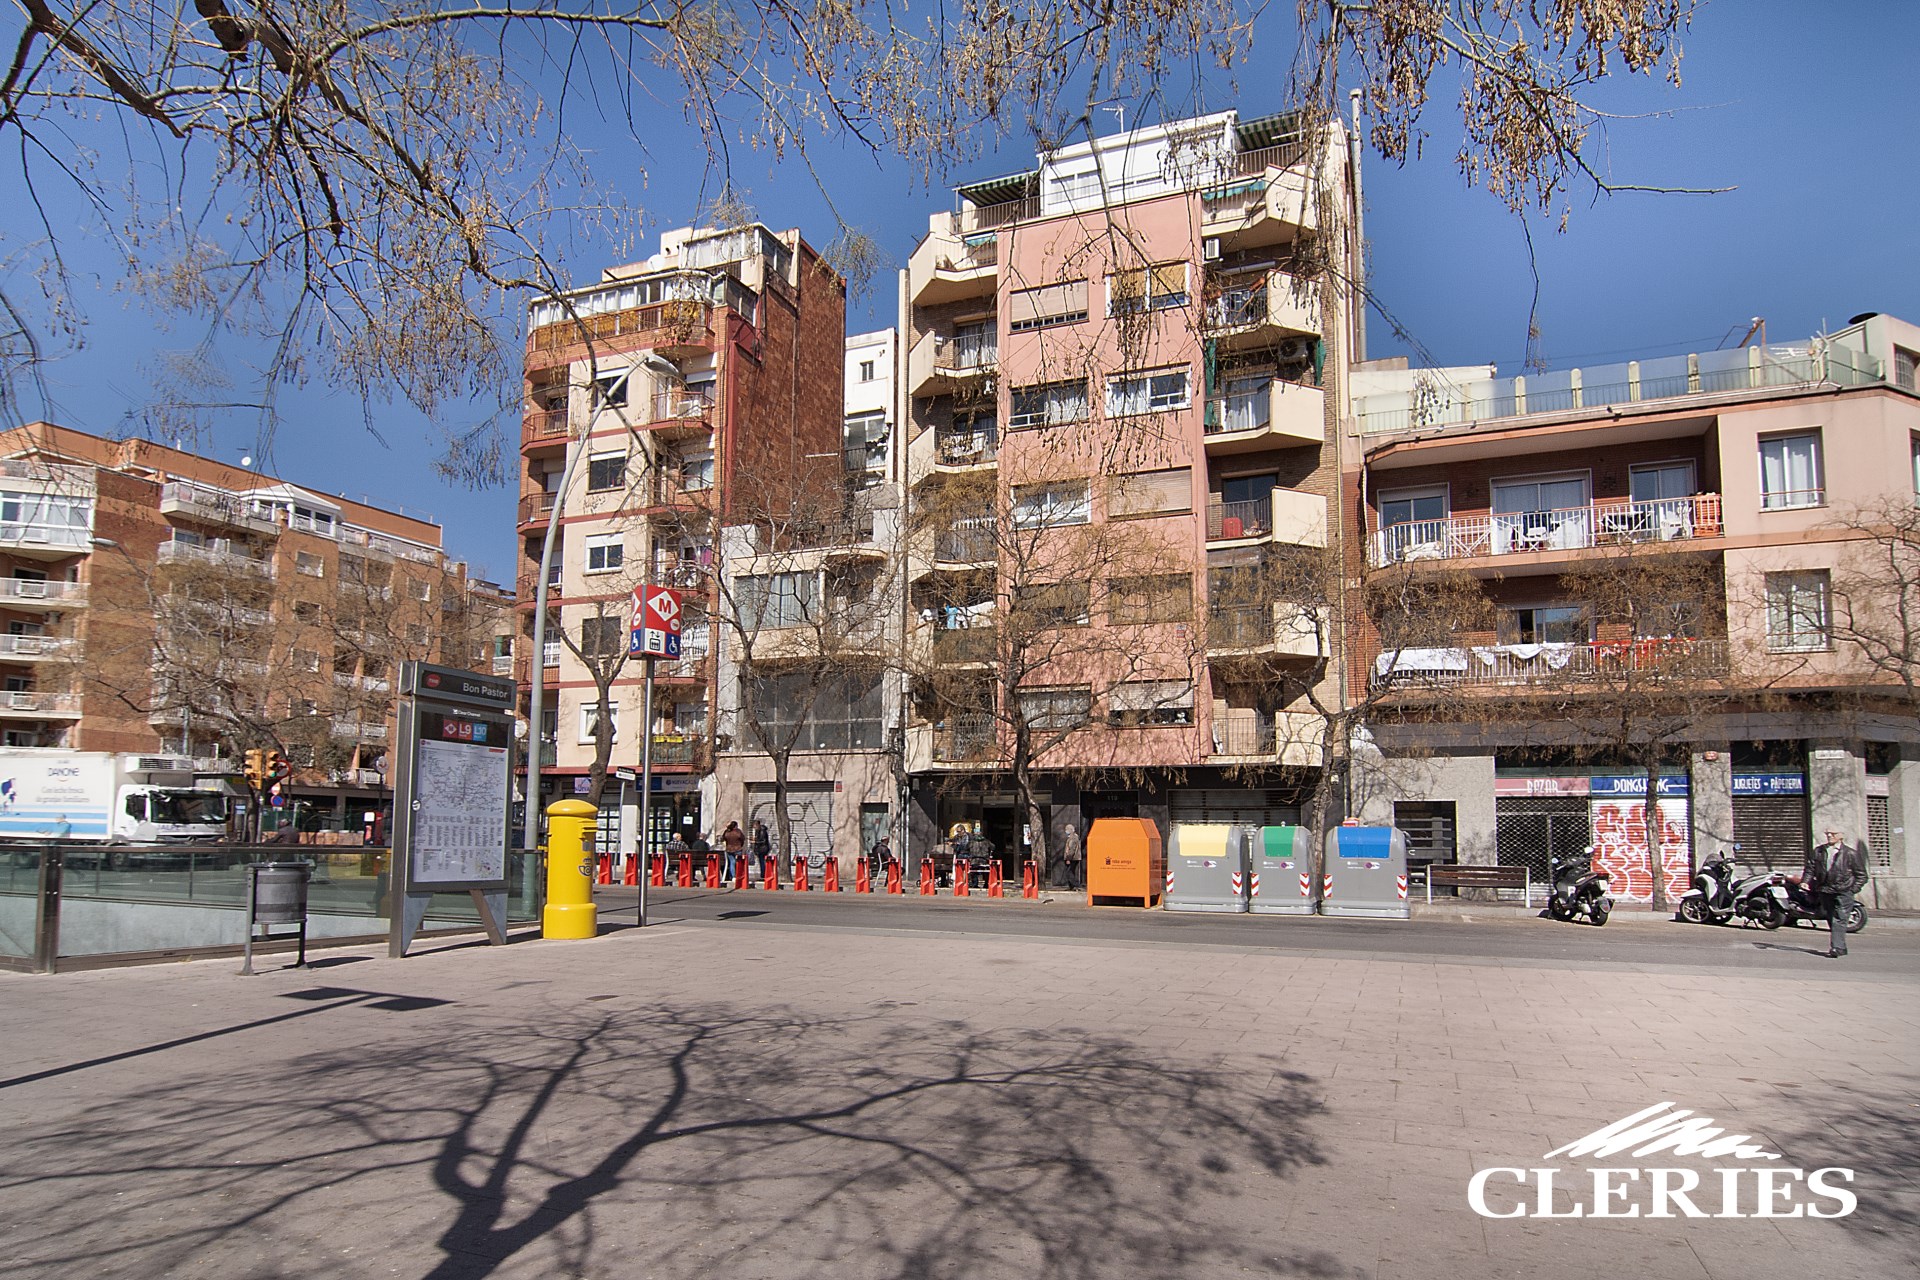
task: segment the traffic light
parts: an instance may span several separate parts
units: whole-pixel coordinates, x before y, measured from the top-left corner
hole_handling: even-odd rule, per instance
[[[280,784],[288,779],[292,771],[292,767],[286,756],[280,750],[275,750],[270,753],[267,765],[267,775],[270,782],[274,784]]]
[[[266,754],[262,749],[249,749],[245,755],[244,774],[252,788],[256,790],[261,789],[265,784],[267,775]]]

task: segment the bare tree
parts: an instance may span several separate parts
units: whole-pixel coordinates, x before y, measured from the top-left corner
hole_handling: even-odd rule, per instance
[[[1903,494],[1844,512],[1832,527],[1847,536],[1831,579],[1832,605],[1830,627],[1833,642],[1862,662],[1874,683],[1896,692],[1910,709],[1920,703],[1920,506]]]

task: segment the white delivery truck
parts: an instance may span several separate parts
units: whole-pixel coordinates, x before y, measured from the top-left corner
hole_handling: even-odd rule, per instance
[[[104,846],[139,845],[155,846],[217,841],[226,838],[230,796],[195,780],[192,759],[176,756],[91,752],[52,748],[0,748],[0,841],[42,844],[55,840],[96,849],[90,858],[121,866],[168,860],[163,856],[136,851],[108,852]],[[15,854],[16,864],[31,854]]]

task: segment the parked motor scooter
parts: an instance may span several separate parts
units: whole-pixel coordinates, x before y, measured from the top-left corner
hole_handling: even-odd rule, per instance
[[[1682,895],[1678,910],[1681,919],[1691,923],[1724,924],[1735,915],[1738,901],[1734,893],[1737,872],[1733,856],[1722,850],[1703,862],[1694,878],[1692,887]]]
[[[1553,889],[1548,904],[1549,914],[1556,920],[1569,921],[1584,914],[1596,926],[1603,926],[1614,905],[1614,901],[1606,891],[1610,873],[1592,870],[1593,847],[1589,846],[1581,859],[1555,859],[1552,864]]]
[[[1776,929],[1784,925],[1791,927],[1803,921],[1811,922],[1817,927],[1828,927],[1829,919],[1822,903],[1795,878],[1776,873],[1769,877],[1768,889],[1770,904],[1765,917],[1759,921],[1765,929]],[[1855,898],[1846,922],[1846,932],[1850,934],[1862,931],[1867,921],[1866,908]]]

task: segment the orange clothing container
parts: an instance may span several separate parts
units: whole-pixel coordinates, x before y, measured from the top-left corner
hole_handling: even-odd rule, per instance
[[[1104,818],[1092,822],[1085,839],[1088,905],[1112,905],[1117,900],[1151,908],[1162,896],[1165,872],[1164,846],[1161,835],[1152,821],[1138,818]]]

